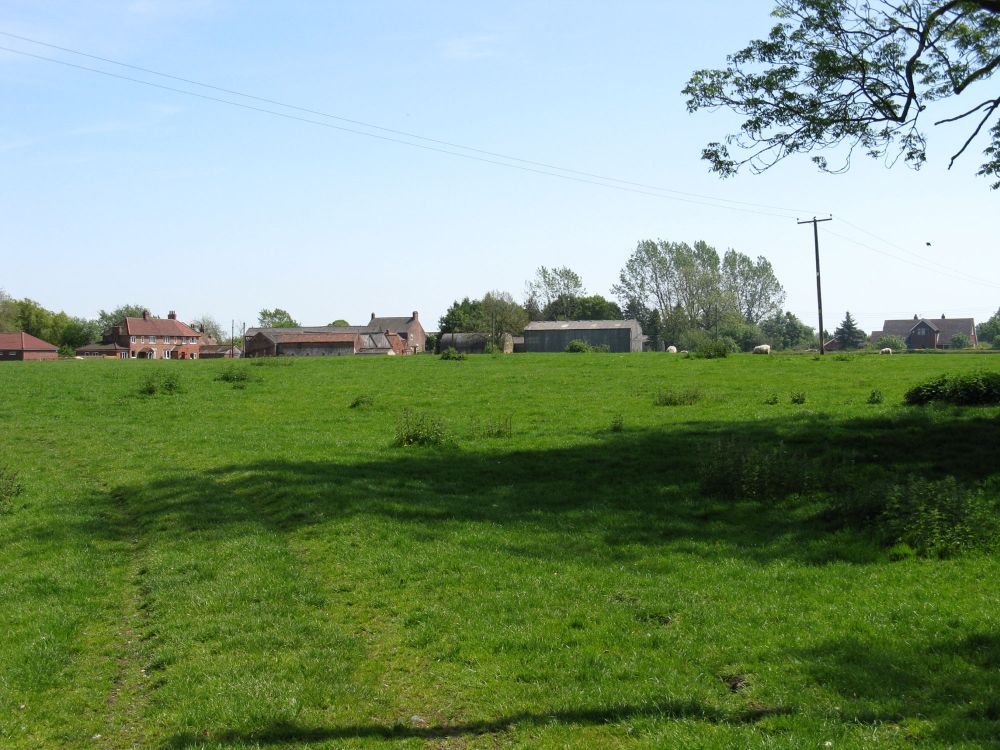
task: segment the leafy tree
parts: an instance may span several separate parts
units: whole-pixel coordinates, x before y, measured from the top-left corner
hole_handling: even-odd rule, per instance
[[[98,315],[97,324],[102,333],[107,331],[127,317],[142,317],[143,313],[150,309],[142,305],[126,304],[109,311],[101,309]]]
[[[791,312],[780,312],[761,322],[760,326],[766,342],[776,349],[791,349],[811,345],[815,338],[815,329],[806,325]]]
[[[13,331],[16,325],[17,311],[15,301],[2,289],[0,289],[0,331]]]
[[[878,349],[889,348],[895,351],[903,351],[907,349],[906,341],[901,336],[889,334],[881,336],[880,337],[873,347]]]
[[[337,319],[329,324],[330,327],[346,327],[350,325],[346,320],[342,319]]]
[[[548,268],[541,265],[537,270],[535,278],[526,284],[526,306],[538,306],[547,314],[557,315],[559,317],[547,319],[575,319],[577,300],[586,294],[581,277],[569,267]]]
[[[831,168],[824,156],[814,155],[811,160],[823,171],[839,172],[848,169],[853,152],[860,147],[868,156],[896,161],[901,157],[916,169],[926,160],[926,142],[921,115],[937,101],[960,95],[1000,69],[1000,0],[778,0],[773,15],[779,20],[766,39],[754,41],[728,58],[725,69],[695,71],[684,90],[689,111],[726,107],[744,118],[738,132],[706,146],[702,155],[721,176],[730,176],[746,165],[754,173],[763,172],[788,156],[844,146],[844,161]],[[1000,98],[979,95],[959,115],[943,117],[933,124],[967,122],[969,134],[950,159],[952,166],[1000,109]],[[987,158],[977,174],[998,178],[991,187],[1000,188],[1000,121],[990,127],[991,141],[984,151]],[[728,146],[733,146],[741,152],[731,156]]]
[[[262,309],[258,315],[258,326],[262,328],[275,328],[298,327],[300,324],[285,310],[278,307],[273,309]]]
[[[508,292],[492,291],[487,293],[479,304],[480,318],[479,330],[485,332],[490,342],[495,346],[501,346],[503,334],[520,335],[529,321],[527,313],[523,307],[517,303]]]
[[[567,300],[563,294],[543,309],[541,320],[622,320],[622,311],[618,304],[599,295],[585,296]],[[571,310],[572,318],[564,317],[566,309]]]
[[[481,302],[466,297],[459,301],[453,302],[444,315],[439,320],[440,333],[476,332],[482,319]]]
[[[772,265],[765,257],[759,255],[755,262],[748,256],[730,249],[725,255],[722,262],[722,284],[724,293],[730,297],[742,317],[748,324],[757,325],[768,316],[778,313],[785,299],[785,291],[775,275]]]
[[[230,337],[223,329],[218,321],[208,315],[203,315],[189,322],[189,325],[196,330],[202,331],[217,343],[225,343],[229,341]]]
[[[976,326],[977,337],[980,342],[990,342],[995,348],[1000,344],[1000,309],[986,321]]]
[[[845,313],[845,318],[834,332],[834,338],[840,345],[844,349],[856,349],[861,347],[865,344],[867,337],[863,331],[857,327],[856,323],[849,312]]]
[[[949,343],[952,348],[958,349],[969,348],[971,344],[971,340],[970,337],[962,333],[956,333],[951,338]]]

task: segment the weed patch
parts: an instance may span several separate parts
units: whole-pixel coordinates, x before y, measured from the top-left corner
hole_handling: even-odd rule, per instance
[[[806,401],[806,393],[799,391],[795,391],[790,394],[790,402],[793,404],[804,404]]]
[[[612,418],[609,430],[614,433],[621,433],[624,428],[624,417],[620,414],[615,414]]]
[[[396,424],[394,445],[398,447],[413,446],[431,446],[442,445],[447,441],[448,435],[445,425],[443,421],[427,413],[418,413],[406,408],[400,416]]]
[[[353,399],[349,405],[349,408],[354,409],[369,407],[374,404],[374,397],[369,394],[360,394]]]
[[[698,467],[698,475],[702,490],[706,494],[728,499],[778,500],[797,493],[802,493],[816,486],[819,473],[818,462],[792,450],[784,444],[766,445],[730,440],[720,440],[706,450]]]
[[[512,423],[512,415],[487,418],[484,422],[474,421],[472,432],[474,437],[482,439],[509,439],[513,436]]]
[[[438,359],[449,361],[462,361],[466,359],[466,355],[457,351],[454,347],[450,347],[441,352]]]
[[[245,384],[251,380],[251,375],[249,371],[242,367],[231,366],[224,370],[216,376],[215,380],[221,382],[236,384],[241,383]]]
[[[146,396],[154,396],[159,394],[168,395],[172,395],[181,391],[180,380],[177,374],[172,372],[149,373],[146,377],[139,389],[139,394]]]
[[[869,395],[866,401],[867,404],[874,405],[882,404],[884,400],[884,397],[881,391],[877,389],[873,389]]]

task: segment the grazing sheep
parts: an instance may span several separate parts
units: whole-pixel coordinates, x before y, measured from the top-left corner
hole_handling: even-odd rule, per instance
[[[666,351],[667,353],[671,353],[673,354],[678,352],[677,347],[672,345],[671,345],[667,347]]]
[[[770,354],[771,350],[771,346],[767,344],[763,344],[754,347],[753,352],[755,354]]]
[[[886,354],[891,355],[893,354],[893,350],[889,347],[886,347],[881,349],[879,353],[882,354]]]

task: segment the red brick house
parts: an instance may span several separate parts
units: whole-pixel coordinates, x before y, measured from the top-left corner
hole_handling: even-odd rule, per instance
[[[54,360],[58,358],[58,347],[24,332],[7,332],[0,334],[0,361],[49,360]]]
[[[882,336],[893,335],[903,339],[909,349],[939,349],[951,346],[951,338],[957,334],[964,334],[969,340],[971,346],[976,346],[978,342],[974,318],[957,318],[947,319],[945,315],[938,319],[922,318],[914,314],[913,319],[899,320],[885,320],[882,330],[872,332],[870,340],[876,343]]]
[[[85,357],[114,356],[123,359],[197,359],[200,355],[200,343],[204,334],[177,320],[176,313],[171,311],[166,319],[152,317],[147,310],[142,317],[128,317],[106,332],[101,344],[91,344],[77,349],[77,355]]]

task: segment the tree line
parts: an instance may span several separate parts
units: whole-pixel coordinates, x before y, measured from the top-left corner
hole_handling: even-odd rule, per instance
[[[530,321],[637,319],[656,347],[671,345],[694,350],[708,341],[719,342],[732,350],[747,350],[764,341],[779,349],[815,345],[815,331],[782,307],[786,294],[769,261],[761,255],[755,259],[731,249],[722,254],[702,240],[694,243],[642,240],[627,259],[611,292],[617,301],[587,292],[580,275],[568,267],[539,267],[533,277],[527,281],[521,303],[505,291],[490,291],[480,299],[465,298],[454,301],[439,321],[441,333],[482,332],[497,345],[504,334],[519,335]]]

